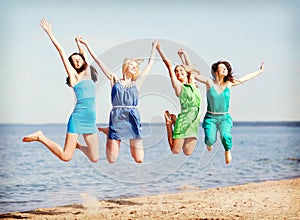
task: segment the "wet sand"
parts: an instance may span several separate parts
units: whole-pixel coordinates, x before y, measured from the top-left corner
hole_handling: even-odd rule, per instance
[[[60,207],[50,208],[41,208],[27,212],[15,212],[0,215],[0,219],[47,219],[51,220],[58,219],[143,219],[210,219],[300,219],[300,178],[285,180],[271,181],[219,188],[204,190],[194,190],[189,187],[183,188],[181,193],[173,194],[163,194],[159,195],[125,199],[107,200],[98,201],[94,198],[91,198],[86,195],[82,195],[83,200],[83,204],[74,204]]]

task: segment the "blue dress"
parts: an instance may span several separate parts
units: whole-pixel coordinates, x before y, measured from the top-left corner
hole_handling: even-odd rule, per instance
[[[110,113],[109,127],[109,131],[108,138],[113,140],[134,139],[141,139],[141,130],[140,114],[137,108],[138,100],[138,91],[134,81],[129,84],[125,86],[119,81],[117,81],[112,88],[111,93],[111,102],[113,107]]]
[[[74,109],[69,119],[67,129],[67,133],[86,134],[92,134],[97,132],[96,123],[96,114],[95,91],[95,83],[91,80],[82,80],[76,84],[73,88],[76,96],[77,101]]]

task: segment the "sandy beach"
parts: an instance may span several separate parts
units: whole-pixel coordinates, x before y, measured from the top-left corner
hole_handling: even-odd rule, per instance
[[[47,219],[51,220],[56,219],[300,219],[300,178],[285,180],[271,181],[219,188],[204,190],[195,190],[190,187],[183,187],[182,192],[175,194],[148,196],[135,198],[97,201],[95,198],[90,198],[86,195],[82,195],[83,200],[83,204],[74,204],[60,207],[50,208],[40,208],[32,211],[24,212],[15,212],[0,215],[0,219]]]

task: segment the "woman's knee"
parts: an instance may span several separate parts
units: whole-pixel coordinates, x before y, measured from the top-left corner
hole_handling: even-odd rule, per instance
[[[110,154],[107,153],[106,156],[107,161],[111,164],[116,162],[117,160],[117,156]]]
[[[186,156],[190,156],[193,152],[195,148],[197,141],[197,139],[195,138],[190,138],[186,139],[184,144],[183,147],[183,151]]]
[[[179,154],[181,150],[182,149],[179,149],[175,147],[173,148],[171,149],[173,150],[171,150],[173,154]]]
[[[183,151],[186,156],[190,156],[193,152],[194,151],[184,150]]]
[[[138,163],[142,163],[144,159],[144,157],[142,156],[138,156],[140,157],[134,157],[135,162]]]
[[[61,158],[62,161],[67,162],[71,161],[72,157],[72,155],[68,154],[63,154]]]
[[[171,145],[171,150],[173,154],[179,154],[183,147],[184,141],[184,139],[173,139],[172,146]]]
[[[99,159],[98,157],[92,157],[90,158],[89,158],[92,163],[96,163],[100,160]]]
[[[142,163],[144,159],[144,151],[142,146],[139,147],[135,146],[131,146],[131,154],[134,159],[136,163]]]
[[[184,146],[183,151],[186,156],[189,156],[193,153],[195,146],[190,146],[192,147],[185,147]]]

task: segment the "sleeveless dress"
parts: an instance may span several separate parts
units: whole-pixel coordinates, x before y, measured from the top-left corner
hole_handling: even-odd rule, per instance
[[[181,93],[179,97],[181,106],[181,111],[178,115],[175,124],[173,133],[173,137],[174,139],[194,137],[197,139],[198,135],[198,129],[200,121],[200,109],[201,95],[199,89],[198,90],[194,84],[184,84]]]
[[[140,118],[140,114],[136,106],[138,105],[138,90],[136,86],[134,81],[129,84],[125,86],[118,80],[113,86],[111,92],[111,102],[113,107],[110,113],[109,127],[109,131],[108,138],[113,140],[134,139],[138,139],[142,138],[141,131],[142,131],[141,126]]]
[[[205,135],[205,145],[212,146],[216,141],[217,135],[217,131],[220,131],[221,141],[225,149],[226,150],[230,150],[232,146],[232,139],[231,130],[233,125],[231,116],[228,112],[229,108],[230,98],[230,90],[227,86],[222,93],[217,93],[213,85],[207,92],[207,111],[203,121],[202,127],[203,127]]]
[[[69,119],[67,127],[67,133],[86,134],[92,134],[97,132],[96,123],[96,115],[95,92],[95,83],[91,80],[82,80],[73,87],[77,101],[74,109]]]

